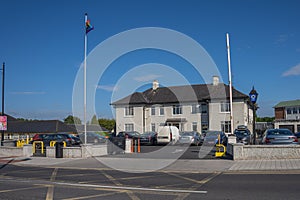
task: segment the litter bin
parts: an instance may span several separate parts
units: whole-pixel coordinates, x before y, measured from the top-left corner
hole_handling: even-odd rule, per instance
[[[63,158],[63,144],[64,146],[63,142],[56,142],[55,146],[56,148],[55,147],[56,153],[56,158]]]

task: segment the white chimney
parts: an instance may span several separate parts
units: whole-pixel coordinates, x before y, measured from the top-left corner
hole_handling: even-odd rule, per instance
[[[213,76],[213,85],[216,86],[219,84],[219,76]]]
[[[152,89],[155,90],[159,88],[159,83],[156,79],[155,81],[154,79]]]

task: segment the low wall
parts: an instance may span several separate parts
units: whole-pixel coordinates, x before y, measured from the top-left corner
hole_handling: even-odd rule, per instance
[[[6,157],[15,156],[24,157],[28,157],[32,156],[32,146],[30,145],[24,145],[24,146],[20,148],[18,147],[2,146],[0,148],[0,156],[8,156]]]
[[[253,145],[233,144],[228,144],[227,149],[227,153],[232,156],[233,160],[265,160],[284,159],[300,159],[300,145]]]
[[[90,157],[107,155],[107,145],[83,145],[80,147],[64,147],[63,150],[63,158],[86,158]],[[56,151],[55,147],[47,147],[46,150],[46,156],[51,158],[55,158],[56,156]]]

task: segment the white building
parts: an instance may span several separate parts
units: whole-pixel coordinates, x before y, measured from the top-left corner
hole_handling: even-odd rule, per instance
[[[287,128],[291,130],[293,132],[300,132],[300,100],[293,100],[289,101],[283,101],[274,106],[275,112],[275,122],[274,124],[275,128]]]
[[[143,92],[136,92],[124,98],[112,103],[116,112],[116,132],[134,130],[139,132],[152,131],[157,131],[158,127],[162,125],[172,125],[176,126],[183,131],[189,131],[194,130],[200,132],[207,130],[222,130],[230,134],[231,128],[229,94],[229,86],[223,83],[219,83],[219,77],[214,77],[212,84],[205,84],[165,87],[159,87],[158,81],[153,81],[153,87]],[[246,125],[252,131],[252,112],[248,96],[233,88],[233,127],[235,128],[239,125]]]

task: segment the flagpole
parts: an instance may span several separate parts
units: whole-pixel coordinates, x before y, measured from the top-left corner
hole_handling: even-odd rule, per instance
[[[87,37],[86,28],[83,30],[85,30],[84,47],[84,135],[85,139],[84,144],[88,143],[87,142],[87,130],[86,117],[87,119],[86,112],[87,108],[85,107],[87,106],[86,103],[87,99],[85,98],[87,98],[86,95],[87,97],[86,90],[86,66],[87,44]],[[87,13],[85,13],[85,26],[87,22]]]
[[[232,85],[231,74],[231,70],[230,53],[229,36],[229,35],[230,34],[226,33],[227,50],[228,66],[229,85],[230,101],[230,113],[231,129],[231,133],[232,135],[234,131],[233,116],[233,107],[232,102],[233,104],[232,95]]]

